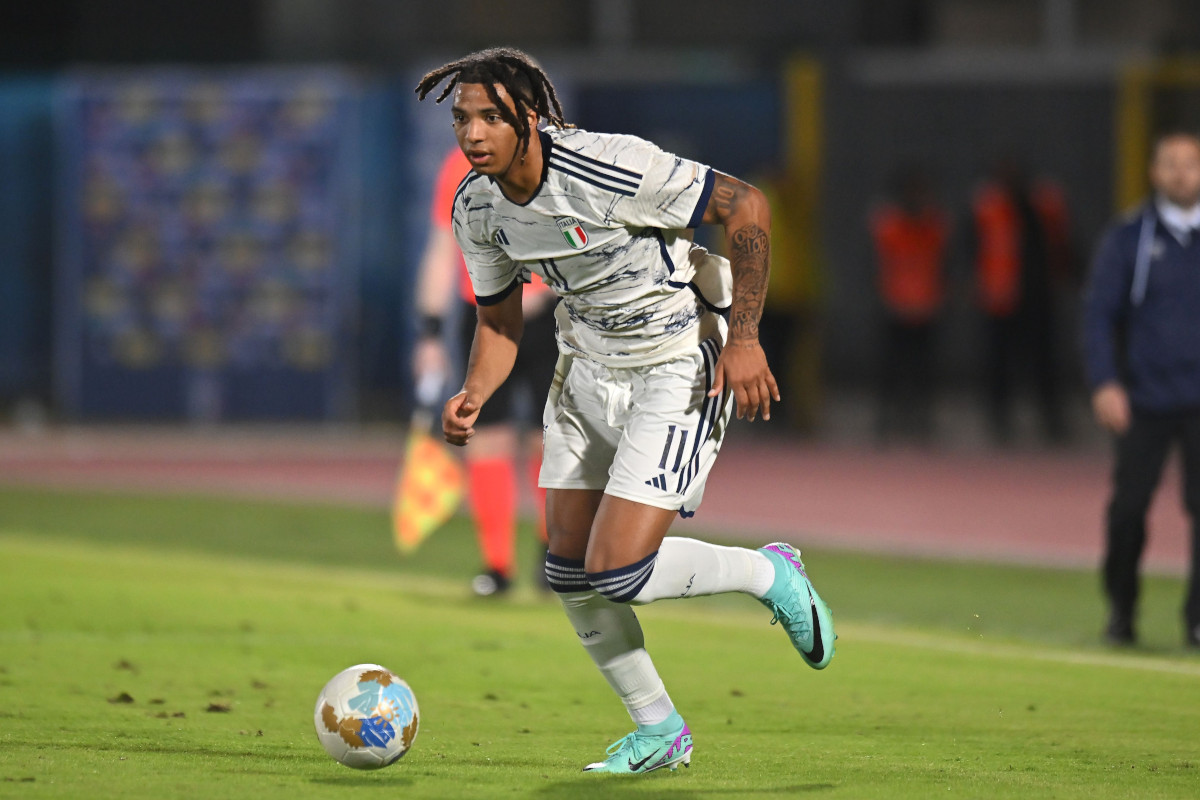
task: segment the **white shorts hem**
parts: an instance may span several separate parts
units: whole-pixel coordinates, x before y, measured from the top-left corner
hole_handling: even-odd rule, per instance
[[[539,481],[538,486],[543,489],[566,489],[585,490],[602,491],[606,489],[606,484],[594,485],[584,481],[557,481],[551,482]]]
[[[654,502],[643,495],[638,495],[631,492],[624,492],[607,486],[604,493],[639,504],[670,511],[678,511],[683,504],[680,500],[669,502],[665,499],[660,502]]]

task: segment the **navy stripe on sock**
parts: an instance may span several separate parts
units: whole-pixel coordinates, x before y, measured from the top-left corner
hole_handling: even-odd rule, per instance
[[[549,588],[556,593],[570,593],[587,591],[591,588],[586,577],[583,560],[568,559],[547,553],[545,564],[545,572]]]
[[[612,570],[597,572],[588,572],[586,575],[588,583],[597,591],[613,602],[629,603],[640,591],[648,581],[653,571],[658,555],[656,551],[636,563]]]

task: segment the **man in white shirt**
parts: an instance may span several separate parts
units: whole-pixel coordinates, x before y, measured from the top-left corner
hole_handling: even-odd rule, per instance
[[[769,209],[760,191],[704,165],[672,155],[637,137],[584,132],[566,124],[551,81],[529,56],[516,49],[496,48],[469,55],[427,74],[416,88],[421,99],[446,80],[440,100],[453,94],[453,124],[459,145],[473,166],[454,199],[453,226],[475,288],[480,312],[464,388],[443,407],[443,427],[448,442],[467,445],[479,410],[510,371],[522,332],[521,289],[531,272],[540,275],[558,294],[559,363],[544,415],[544,453],[540,484],[547,489],[548,579],[586,649],[629,712],[638,729],[609,747],[609,757],[584,769],[597,772],[640,773],[691,762],[692,734],[673,705],[650,659],[631,604],[728,592],[749,593],[770,608],[807,664],[822,670],[834,654],[831,612],[812,587],[796,549],[780,542],[757,550],[722,547],[666,534],[676,514],[694,513],[735,405],[740,419],[770,418],[770,403],[781,398],[757,338],[769,267]],[[700,224],[723,225],[732,260],[713,256],[692,242],[690,230]]]

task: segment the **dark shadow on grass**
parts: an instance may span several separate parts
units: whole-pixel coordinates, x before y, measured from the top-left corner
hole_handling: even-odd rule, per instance
[[[617,794],[653,800],[686,800],[694,798],[732,796],[738,797],[777,796],[787,797],[836,789],[836,784],[822,783],[727,788],[704,786],[682,777],[676,778],[664,770],[664,775],[650,775],[641,777],[592,775],[571,780],[559,781],[540,787],[535,794],[549,798],[570,798],[574,800],[609,800]]]

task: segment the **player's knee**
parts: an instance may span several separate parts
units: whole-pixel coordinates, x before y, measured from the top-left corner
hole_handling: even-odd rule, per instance
[[[554,520],[548,517],[546,528],[548,546],[550,550],[565,557],[582,561],[586,555],[588,543],[588,530],[578,531],[565,529],[556,524]]]
[[[584,567],[584,561],[562,557],[547,552],[544,568],[548,587],[553,591],[560,594],[566,594],[580,592],[586,592],[590,590]]]
[[[599,571],[586,571],[586,578],[591,587],[611,601],[621,603],[632,603],[649,580],[653,572],[659,552],[655,551],[637,562],[621,567]]]

